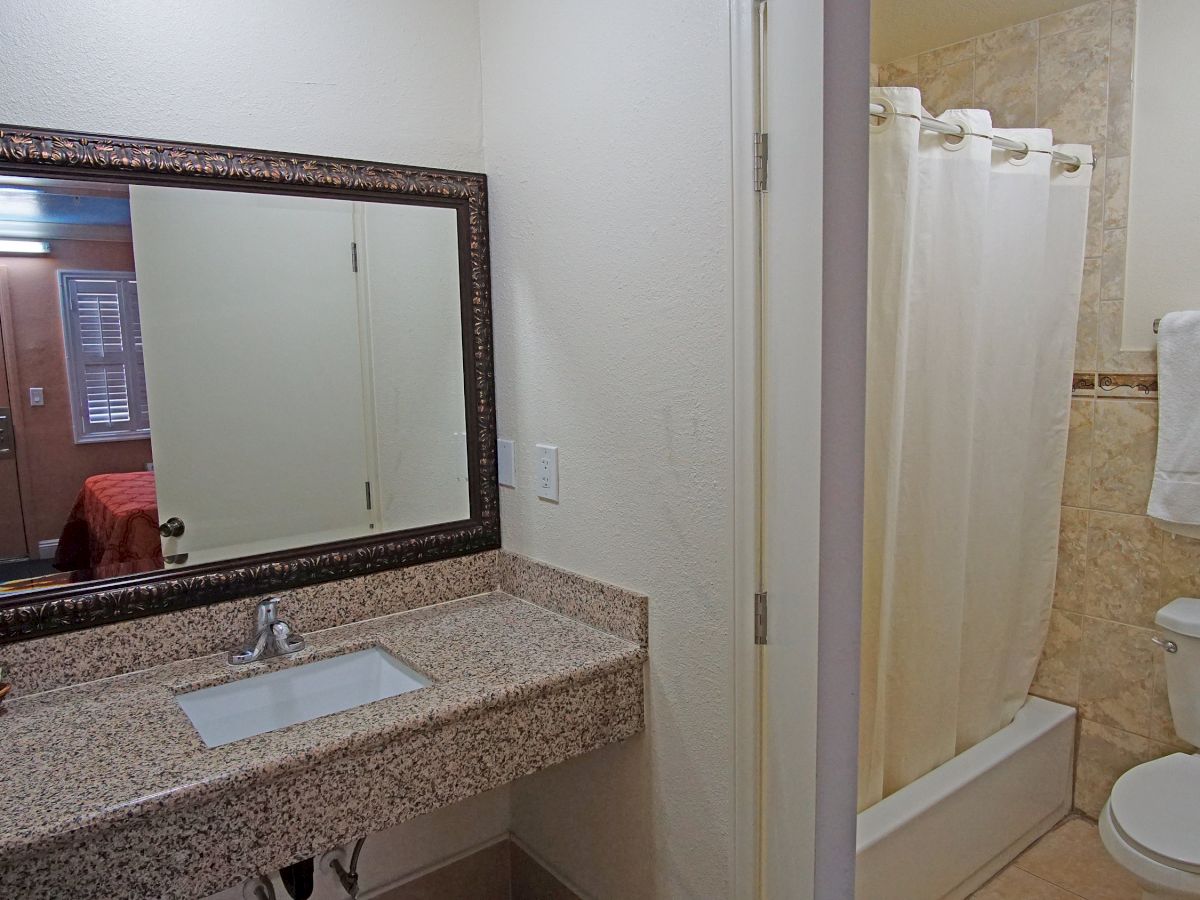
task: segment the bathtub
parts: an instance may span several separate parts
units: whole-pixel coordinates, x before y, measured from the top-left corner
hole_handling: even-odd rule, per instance
[[[1072,783],[1075,709],[1030,696],[1009,726],[857,815],[856,900],[958,900],[970,894],[1070,811],[1072,804]]]

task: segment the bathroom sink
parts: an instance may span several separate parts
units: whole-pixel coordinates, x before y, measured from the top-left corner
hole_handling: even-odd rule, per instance
[[[378,646],[367,649],[179,695],[175,698],[189,718],[207,747],[214,747],[427,687],[431,682]]]

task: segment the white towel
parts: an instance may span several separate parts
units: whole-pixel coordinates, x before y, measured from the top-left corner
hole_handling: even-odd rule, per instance
[[[1200,538],[1200,311],[1170,312],[1160,321],[1158,343],[1159,420],[1156,463],[1148,513],[1162,529]]]

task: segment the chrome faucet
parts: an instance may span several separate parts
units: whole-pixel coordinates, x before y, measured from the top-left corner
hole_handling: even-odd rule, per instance
[[[271,597],[260,602],[256,610],[256,625],[249,641],[245,647],[230,654],[228,660],[231,665],[247,664],[255,661],[294,654],[304,649],[306,640],[301,635],[292,633],[291,626],[286,622],[278,618],[278,606],[280,601],[278,597]]]

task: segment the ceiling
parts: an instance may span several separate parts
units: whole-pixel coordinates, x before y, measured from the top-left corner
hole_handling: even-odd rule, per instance
[[[1088,0],[872,0],[872,35],[871,58],[874,63],[886,63],[905,58],[927,50],[1085,4]]]

